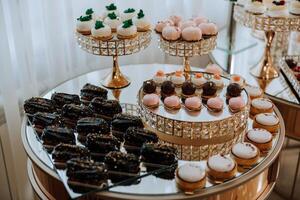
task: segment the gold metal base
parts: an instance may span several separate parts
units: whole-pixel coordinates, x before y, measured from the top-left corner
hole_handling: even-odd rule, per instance
[[[274,66],[271,54],[271,49],[272,41],[274,37],[275,33],[274,31],[265,31],[266,41],[266,45],[263,57],[262,59],[257,66],[253,67],[250,72],[251,72],[252,75],[259,79],[268,80],[276,78],[279,76],[279,73],[276,67]]]
[[[117,56],[113,56],[113,67],[112,72],[107,75],[107,76],[102,79],[102,85],[107,88],[112,89],[118,89],[126,87],[130,84],[130,79],[121,73],[120,68],[118,64],[118,58]]]
[[[191,72],[191,68],[190,64],[189,57],[185,57],[184,56],[183,61],[184,72],[190,73]]]

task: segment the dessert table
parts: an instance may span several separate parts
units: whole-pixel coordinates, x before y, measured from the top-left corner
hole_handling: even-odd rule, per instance
[[[126,191],[126,186],[123,191],[105,191],[97,193],[96,195],[86,196],[80,199],[153,199],[154,196],[159,199],[197,199],[201,198],[212,199],[266,199],[274,187],[279,171],[279,154],[284,142],[285,130],[283,120],[276,106],[274,109],[280,121],[280,129],[277,135],[272,149],[269,153],[258,165],[234,179],[203,190],[193,195],[187,195],[181,192],[164,195],[170,188],[167,187],[163,188],[163,192],[157,192],[156,194],[151,194],[143,193],[143,188],[139,188],[135,193]],[[46,153],[42,148],[42,145],[36,139],[31,127],[27,126],[27,120],[25,116],[22,125],[22,139],[25,150],[28,156],[28,166],[27,170],[29,175],[30,181],[38,198],[45,199],[69,199],[68,194],[58,176],[54,170],[52,163]],[[122,89],[112,90],[109,91],[109,98],[114,98],[119,99],[120,103],[137,104],[137,92],[144,81],[152,77],[155,72],[161,69],[168,73],[183,68],[179,65],[159,64],[155,63],[153,64],[127,65],[122,67],[123,73],[131,78],[132,82],[128,87]],[[99,85],[102,77],[109,73],[109,68],[88,73],[67,81],[61,84],[44,94],[43,97],[50,98],[53,92],[57,92],[78,93],[81,87],[87,82],[92,84]],[[159,185],[149,185],[155,193],[155,190],[161,189]],[[192,68],[192,70],[201,70],[198,68]],[[248,77],[245,78],[248,82]]]

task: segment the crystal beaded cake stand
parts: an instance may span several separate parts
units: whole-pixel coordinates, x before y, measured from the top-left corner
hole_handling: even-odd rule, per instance
[[[121,73],[118,61],[118,56],[122,56],[129,55],[136,53],[145,48],[149,46],[151,39],[151,30],[144,32],[138,32],[138,34],[135,38],[129,39],[118,39],[116,35],[117,34],[113,34],[113,38],[110,40],[104,41],[96,39],[89,35],[83,35],[77,32],[75,34],[79,47],[87,52],[95,55],[106,56],[113,56],[113,63],[112,72],[102,79],[102,85],[107,88],[114,89],[124,88],[130,84],[130,79]]]
[[[242,7],[238,5],[235,5],[234,12],[234,19],[238,22],[247,27],[257,30],[264,31],[266,39],[266,45],[262,59],[257,66],[254,66],[251,70],[251,74],[257,78],[267,80],[275,78],[279,76],[278,69],[274,66],[273,61],[271,55],[271,50],[272,42],[276,32],[283,32],[300,31],[300,17],[290,14],[286,17],[270,17],[264,14],[260,15],[255,14],[248,12]]]
[[[190,72],[191,70],[189,59],[191,57],[195,56],[199,56],[208,54],[213,50],[215,49],[216,45],[216,43],[217,35],[204,39],[204,38],[197,42],[189,42],[181,40],[171,41],[165,40],[159,33],[159,48],[166,53],[173,56],[183,57],[183,62],[184,72]]]
[[[177,148],[179,154],[179,158],[183,160],[192,160],[197,161],[206,159],[210,156],[219,153],[226,154],[230,153],[231,147],[243,138],[248,126],[249,110],[250,101],[247,93],[244,89],[241,94],[241,96],[246,103],[245,108],[240,111],[233,113],[230,111],[228,105],[225,105],[226,99],[226,87],[230,82],[229,77],[221,76],[225,86],[217,91],[218,96],[224,100],[224,107],[222,111],[217,113],[211,112],[204,103],[200,111],[187,111],[182,103],[180,110],[172,111],[165,108],[163,103],[160,101],[158,108],[153,109],[149,108],[143,104],[143,89],[141,88],[138,93],[138,111],[146,126],[150,130],[155,132],[159,136],[160,140]],[[208,73],[203,72],[205,78],[209,80],[213,78],[213,75]],[[199,97],[201,93],[201,89],[197,89],[195,94]],[[176,93],[180,98],[180,89],[176,88]],[[186,72],[190,78],[194,71]],[[167,77],[171,75],[167,73]]]

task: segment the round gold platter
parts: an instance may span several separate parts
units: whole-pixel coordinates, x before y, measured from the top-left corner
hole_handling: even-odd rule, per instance
[[[151,176],[143,178],[141,184],[130,186],[120,186],[113,188],[109,191],[105,191],[85,197],[79,199],[153,199],[154,196],[159,199],[192,199],[207,198],[212,200],[217,199],[265,199],[274,186],[278,171],[278,162],[277,158],[283,143],[284,137],[284,125],[280,114],[275,107],[275,112],[279,117],[281,126],[279,132],[275,136],[273,140],[273,147],[266,156],[261,158],[260,163],[248,171],[237,174],[237,177],[224,183],[216,185],[207,181],[207,188],[197,192],[193,195],[186,195],[177,189],[173,180],[166,180]],[[25,118],[22,125],[22,138],[25,149],[30,159],[28,171],[30,176],[30,180],[38,196],[45,196],[49,199],[68,199],[69,197],[62,183],[53,169],[53,166],[49,158],[42,149],[42,145],[37,141],[31,127],[27,126]],[[130,112],[137,112],[137,106],[132,105],[136,100],[136,93],[144,80],[150,79],[153,74],[160,69],[164,69],[166,73],[177,70],[181,66],[175,65],[161,65],[157,64],[145,65],[130,65],[123,68],[125,74],[139,73],[142,76],[133,80],[133,84],[123,90],[120,97],[120,102],[128,102],[126,110]],[[45,96],[49,98],[54,91],[77,93],[88,79],[93,84],[99,83],[99,75],[108,72],[107,68],[99,71],[92,72],[74,79],[70,80],[47,93]],[[205,161],[199,162],[203,168],[205,165]],[[251,128],[251,121],[249,118],[248,128]],[[110,98],[114,98],[112,92],[109,92]]]

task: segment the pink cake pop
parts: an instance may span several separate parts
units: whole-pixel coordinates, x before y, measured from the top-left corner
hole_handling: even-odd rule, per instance
[[[192,20],[189,20],[181,22],[179,24],[180,29],[183,30],[188,27],[192,26],[196,26],[196,23]]]
[[[208,37],[215,35],[218,33],[218,29],[217,26],[213,23],[202,23],[197,26],[202,30],[202,32],[203,36]]]
[[[185,28],[182,32],[182,38],[187,41],[199,41],[202,37],[202,33],[200,28],[196,27],[189,27]]]
[[[161,33],[164,27],[166,27],[168,25],[173,26],[174,24],[174,22],[170,20],[166,20],[164,21],[160,21],[156,24],[155,29],[156,32]]]
[[[201,24],[202,23],[207,23],[208,21],[208,19],[204,17],[200,16],[196,16],[198,17],[194,17],[193,20],[196,24],[197,25]]]
[[[167,40],[173,41],[179,39],[181,35],[181,31],[180,28],[173,26],[166,26],[165,28],[164,26],[162,33],[162,37]]]
[[[178,26],[181,21],[182,21],[182,17],[177,15],[173,15],[168,18],[172,21],[173,21],[175,26]]]

